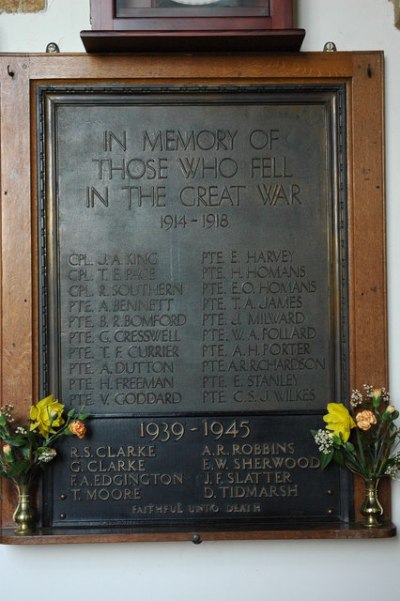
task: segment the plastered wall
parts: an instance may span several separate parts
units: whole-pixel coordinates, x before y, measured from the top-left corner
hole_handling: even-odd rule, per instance
[[[34,547],[0,547],[0,599],[40,601],[47,598],[55,598],[59,601],[81,600],[108,601],[112,599],[154,601],[293,601],[376,600],[399,601],[398,571],[400,563],[400,541],[396,538],[391,540],[352,541],[274,541],[207,543],[197,546],[190,543],[176,543]],[[302,50],[321,51],[326,41],[334,41],[339,50],[384,50],[386,58],[386,142],[390,374],[390,388],[394,402],[400,407],[400,255],[398,230],[400,225],[400,33],[395,24],[396,1],[383,0],[298,0],[297,25],[308,30]],[[64,52],[83,52],[78,31],[90,28],[89,0],[48,0],[48,10],[35,14],[0,14],[0,52],[42,52],[50,41],[56,42]],[[400,527],[400,483],[393,485],[394,520]],[[365,331],[365,343],[374,352],[373,343]]]

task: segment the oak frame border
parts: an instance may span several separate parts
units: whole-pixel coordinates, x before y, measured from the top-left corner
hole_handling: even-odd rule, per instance
[[[208,84],[307,83],[346,83],[348,133],[347,144],[348,159],[347,174],[348,214],[350,382],[352,387],[360,387],[366,382],[379,386],[388,386],[386,283],[386,253],[384,183],[384,111],[383,54],[379,52],[344,53],[257,54],[235,55],[151,55],[95,56],[75,54],[43,55],[14,54],[0,55],[1,260],[0,339],[1,404],[12,403],[24,416],[38,391],[38,298],[36,264],[37,250],[36,177],[35,170],[36,154],[34,98],[36,84],[101,82],[152,83]],[[40,533],[32,537],[14,537],[12,531],[12,492],[8,482],[3,482],[0,542],[24,544],[48,543],[131,542],[146,540],[193,540],[193,532],[96,532],[92,531]],[[292,530],[277,526],[272,529],[252,532],[198,532],[199,540],[244,539],[334,538],[365,538],[394,536],[395,530],[391,523],[390,484],[386,481],[381,488],[381,499],[384,506],[385,526],[378,530],[363,529],[353,523],[349,527],[320,525]],[[362,495],[361,482],[355,481],[354,506],[360,507]]]

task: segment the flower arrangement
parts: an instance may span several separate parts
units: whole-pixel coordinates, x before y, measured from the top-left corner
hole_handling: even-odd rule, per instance
[[[74,435],[82,439],[87,431],[84,421],[89,416],[82,411],[76,412],[73,408],[65,415],[65,407],[51,395],[44,398],[30,408],[29,420],[27,424],[17,423],[14,417],[12,405],[6,405],[0,409],[0,476],[10,479],[18,486],[30,486],[40,472],[58,454],[54,446],[60,437]]]
[[[400,436],[400,429],[396,426],[395,421],[400,414],[390,402],[390,397],[385,388],[375,389],[369,385],[364,385],[364,394],[357,390],[352,391],[350,402],[350,410],[341,403],[331,403],[327,405],[328,413],[322,417],[326,424],[325,429],[311,431],[321,454],[321,468],[325,468],[333,461],[348,468],[352,472],[359,475],[366,480],[378,480],[385,476],[395,478],[400,468],[400,453],[395,452]]]

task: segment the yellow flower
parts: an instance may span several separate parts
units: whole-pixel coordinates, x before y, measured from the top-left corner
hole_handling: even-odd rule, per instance
[[[40,434],[45,438],[47,438],[49,434],[53,434],[56,432],[55,428],[58,428],[64,424],[64,420],[62,416],[65,407],[55,399],[53,394],[41,400],[35,405],[31,406],[30,413],[31,424],[29,429],[32,431],[38,429]]]
[[[377,425],[377,420],[374,414],[371,410],[366,409],[361,411],[356,414],[357,427],[362,430],[366,431],[370,429],[372,425]]]
[[[328,403],[327,407],[328,411],[328,414],[324,415],[323,419],[326,423],[326,428],[331,431],[337,436],[341,435],[344,442],[347,442],[350,436],[350,430],[356,426],[347,408],[342,403]]]

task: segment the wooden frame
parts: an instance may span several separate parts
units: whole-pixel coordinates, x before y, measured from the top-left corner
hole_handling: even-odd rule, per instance
[[[25,415],[33,399],[38,398],[38,316],[37,255],[36,141],[33,109],[37,84],[110,82],[194,85],[282,83],[344,83],[347,91],[348,153],[347,187],[348,193],[350,382],[352,387],[361,387],[364,382],[387,385],[387,349],[383,143],[384,139],[383,98],[383,57],[381,53],[364,53],[310,54],[279,56],[254,55],[230,56],[185,56],[150,56],[94,57],[82,55],[3,55],[0,59],[1,89],[1,240],[1,404],[13,403],[20,415]],[[370,530],[356,524],[313,525],[291,529],[280,527],[259,531],[220,531],[182,532],[177,529],[169,532],[121,531],[112,530],[90,531],[85,530],[40,532],[33,537],[14,537],[12,527],[12,507],[15,500],[8,483],[2,481],[3,499],[1,507],[1,542],[19,544],[110,542],[124,542],[160,540],[194,540],[318,538],[365,538],[394,536],[395,530],[390,521],[390,487],[386,481],[380,489],[386,519],[384,527]],[[361,505],[362,489],[360,482],[355,481],[354,508]]]

